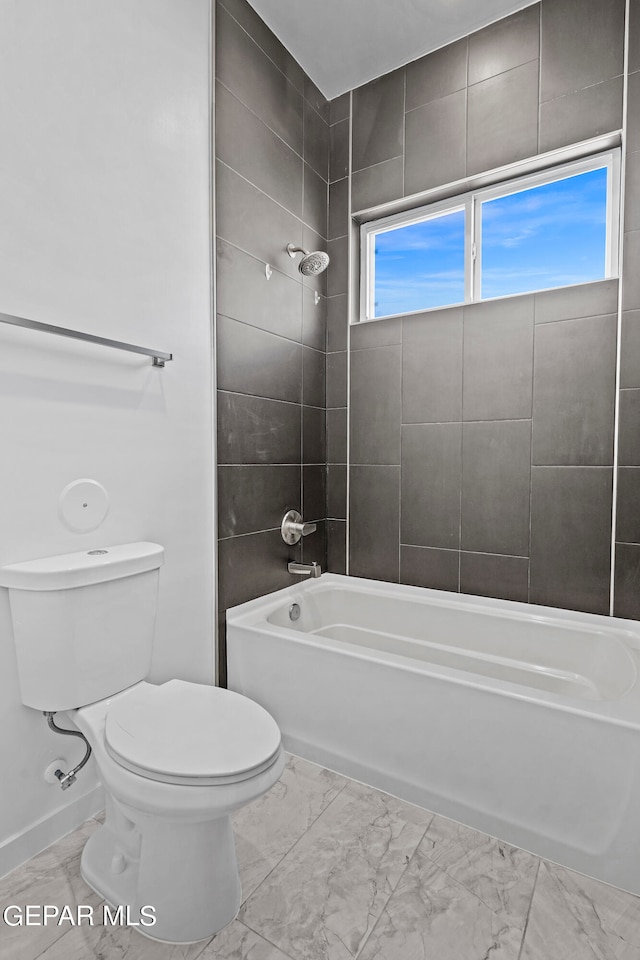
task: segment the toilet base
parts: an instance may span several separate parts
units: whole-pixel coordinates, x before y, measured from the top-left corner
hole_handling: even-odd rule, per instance
[[[190,823],[143,816],[134,824],[109,797],[105,824],[91,836],[84,848],[81,860],[81,873],[86,882],[112,906],[111,913],[117,917],[116,922],[133,926],[148,938],[171,943],[188,943],[210,938],[235,918],[241,902],[241,893],[232,828],[229,815],[203,822]],[[153,907],[154,911],[140,913],[142,907]],[[154,915],[156,924],[147,925]],[[125,908],[117,915],[115,908]]]

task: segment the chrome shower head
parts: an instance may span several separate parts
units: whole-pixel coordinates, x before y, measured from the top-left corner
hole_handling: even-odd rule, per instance
[[[298,253],[304,254],[298,265],[299,272],[305,276],[315,276],[323,272],[329,264],[330,259],[327,253],[320,251],[310,252],[301,247],[289,243],[286,249],[291,259]]]

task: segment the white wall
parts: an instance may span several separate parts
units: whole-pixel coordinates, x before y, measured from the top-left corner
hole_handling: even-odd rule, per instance
[[[174,677],[213,681],[212,420],[212,352],[210,311],[209,0],[0,0],[0,311],[173,352],[175,360],[160,370],[143,357],[0,325],[0,564],[144,538],[166,546],[152,680]],[[42,780],[43,768],[57,756],[78,757],[78,747],[48,732],[43,716],[21,705],[6,590],[0,589],[0,755],[4,784],[0,792],[0,875],[72,826],[96,805],[95,774],[91,769],[65,794]],[[58,518],[58,496],[68,482],[87,476],[106,486],[112,505],[103,525],[93,533],[72,533]]]

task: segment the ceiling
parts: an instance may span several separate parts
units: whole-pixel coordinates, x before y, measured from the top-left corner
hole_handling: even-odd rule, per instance
[[[397,67],[403,65],[531,4],[532,0],[249,0],[252,6],[291,53],[327,98],[331,99]]]

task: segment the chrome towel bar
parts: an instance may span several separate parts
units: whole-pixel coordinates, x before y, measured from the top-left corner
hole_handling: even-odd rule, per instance
[[[79,340],[151,357],[153,361],[153,366],[164,367],[165,362],[173,360],[173,354],[102,337],[15,316],[6,314],[0,312],[0,322],[24,328]]]

